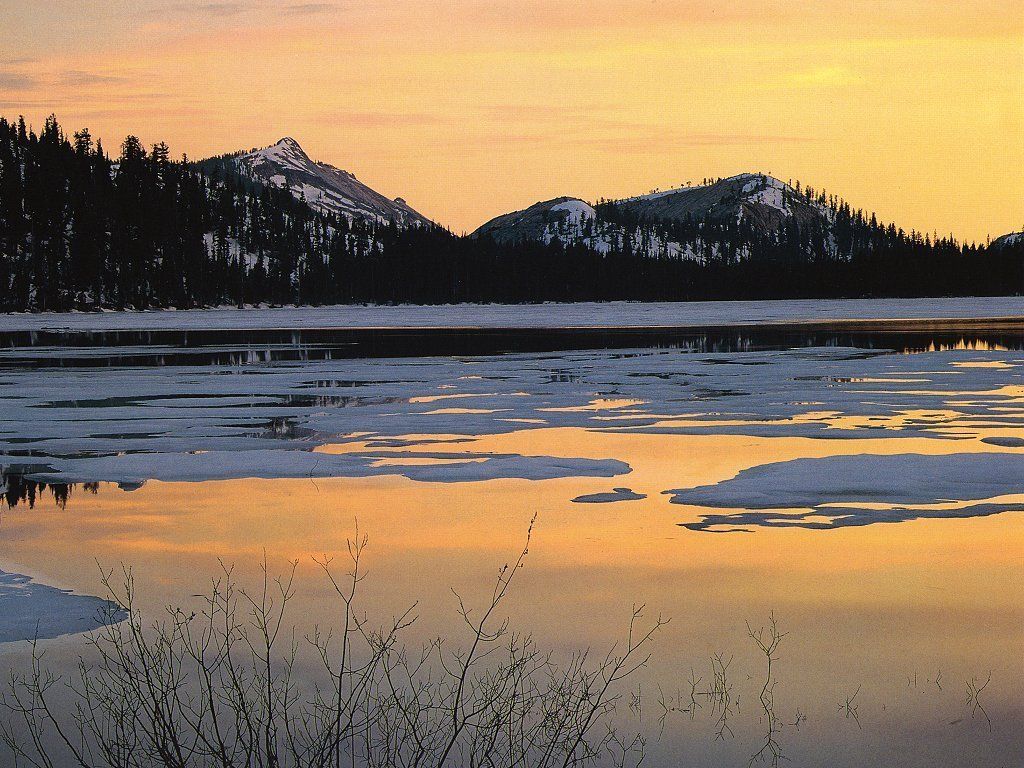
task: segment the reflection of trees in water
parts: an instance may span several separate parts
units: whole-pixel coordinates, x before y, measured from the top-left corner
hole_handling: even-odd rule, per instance
[[[880,322],[876,324],[839,321],[821,324],[788,323],[697,328],[690,327],[452,328],[307,329],[290,331],[258,330],[162,329],[142,331],[0,331],[0,347],[5,348],[5,367],[68,368],[99,365],[152,367],[201,365],[235,367],[282,362],[312,363],[345,359],[547,353],[574,350],[670,350],[723,354],[822,347],[860,350],[864,357],[894,353],[925,353],[941,351],[1018,351],[1024,348],[1024,334],[1014,321],[987,327],[934,321],[932,329],[922,322]],[[324,379],[322,383],[308,382],[318,388],[360,386],[398,382]],[[558,368],[551,370],[551,383],[572,383],[573,372]],[[726,365],[744,364],[744,360],[727,360]],[[641,356],[635,351],[615,357]]]
[[[42,499],[48,492],[60,509],[65,509],[72,492],[78,487],[91,494],[97,494],[99,484],[94,482],[80,483],[49,483],[32,479],[22,472],[6,469],[0,469],[0,494],[9,509],[16,507],[20,504],[27,505],[30,509],[35,507],[37,500]]]

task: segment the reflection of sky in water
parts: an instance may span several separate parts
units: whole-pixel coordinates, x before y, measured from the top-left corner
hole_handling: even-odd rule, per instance
[[[361,478],[215,481],[198,484],[151,482],[131,494],[104,483],[95,494],[75,495],[65,511],[45,497],[32,511],[22,505],[4,513],[0,561],[32,563],[35,571],[82,591],[97,590],[96,559],[107,565],[133,563],[145,605],[154,610],[202,591],[221,560],[237,565],[241,579],[257,579],[255,565],[265,550],[279,569],[292,557],[300,559],[300,594],[292,617],[301,625],[329,621],[332,607],[310,557],[324,553],[342,555],[355,520],[370,536],[364,604],[375,621],[420,601],[413,641],[455,627],[450,585],[479,602],[494,571],[520,544],[530,515],[539,514],[538,530],[509,608],[514,624],[559,652],[584,644],[600,649],[619,639],[630,605],[638,601],[673,618],[658,640],[652,665],[642,676],[646,717],[656,719],[659,684],[668,697],[686,691],[691,669],[707,678],[711,653],[731,655],[740,710],[731,722],[736,738],[717,743],[710,708],[692,720],[676,712],[652,755],[684,751],[695,765],[745,764],[761,730],[755,706],[761,663],[745,635],[745,621],[763,622],[773,610],[788,634],[777,661],[779,715],[792,722],[799,709],[809,721],[783,735],[794,764],[872,765],[903,754],[900,765],[943,765],[944,750],[964,750],[978,766],[1001,766],[1020,749],[1020,656],[1024,649],[1020,554],[1024,549],[1024,528],[1015,515],[818,531],[763,528],[753,535],[711,536],[676,527],[682,511],[660,493],[626,503],[572,504],[577,496],[607,492],[612,482],[598,477],[443,484],[415,482],[398,475]],[[750,452],[766,456],[778,445],[780,458],[823,445],[826,441],[725,436],[595,435],[588,451],[615,452],[636,467],[629,480],[635,493],[663,487],[669,478],[729,478]],[[967,679],[994,671],[986,705],[994,730],[971,717],[962,700]],[[837,714],[835,705],[859,686],[861,730]],[[589,436],[570,431],[515,436],[565,446]],[[679,473],[679,458],[699,454]],[[931,682],[941,670],[943,691]]]
[[[325,618],[330,606],[308,558],[343,551],[355,517],[372,538],[365,603],[381,618],[420,598],[417,637],[449,632],[453,621],[449,585],[475,595],[520,543],[528,518],[539,514],[537,538],[510,609],[516,624],[558,650],[613,642],[635,600],[673,618],[644,677],[643,719],[656,724],[660,684],[666,702],[686,692],[691,671],[708,678],[711,653],[731,655],[739,708],[730,724],[735,737],[717,742],[710,708],[667,716],[662,741],[651,746],[653,765],[745,765],[762,735],[756,708],[760,662],[745,633],[773,611],[789,634],[780,649],[777,713],[784,723],[807,720],[783,730],[784,749],[795,765],[1012,765],[1021,754],[1024,625],[1021,515],[989,513],[1023,506],[1024,366],[1020,353],[963,351],[898,356],[835,348],[720,354],[671,351],[577,352],[465,359],[349,360],[234,368],[47,370],[45,378],[8,370],[0,379],[3,461],[31,475],[8,477],[15,500],[33,481],[121,481],[131,494],[108,484],[72,490],[65,509],[36,486],[36,506],[7,509],[0,524],[0,564],[85,592],[97,591],[96,562],[135,564],[145,604],[158,607],[202,590],[219,559],[239,564],[244,579],[265,550],[275,562],[298,557],[304,584],[294,616]],[[966,682],[994,673],[986,693],[992,731],[963,705]],[[861,729],[836,709],[857,687]],[[752,529],[753,535],[710,536],[679,526]],[[62,640],[54,655],[70,660],[73,646]],[[862,525],[872,520],[914,519],[901,525]]]

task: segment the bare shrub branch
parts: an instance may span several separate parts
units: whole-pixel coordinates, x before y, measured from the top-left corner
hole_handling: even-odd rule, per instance
[[[329,556],[315,559],[338,600],[339,615],[301,635],[289,626],[286,611],[296,592],[296,562],[281,577],[273,577],[264,556],[259,587],[253,592],[240,588],[231,568],[223,564],[197,612],[170,607],[157,622],[144,621],[132,571],[104,572],[101,579],[114,603],[128,618],[105,625],[90,636],[88,657],[67,680],[48,670],[40,646],[34,646],[29,670],[12,676],[0,702],[7,712],[0,737],[18,766],[53,768],[70,765],[92,768],[291,768],[494,766],[562,767],[598,764],[640,765],[647,747],[642,736],[618,734],[613,717],[626,681],[648,662],[650,641],[666,620],[643,620],[643,606],[633,608],[624,643],[596,657],[586,648],[561,661],[539,648],[530,636],[513,631],[501,607],[528,554],[533,522],[516,561],[500,569],[486,605],[475,610],[456,593],[457,611],[467,639],[443,638],[410,649],[401,638],[415,620],[413,608],[375,627],[358,605],[359,586],[366,575],[361,563],[368,539],[358,531],[348,543],[348,563],[343,575]]]

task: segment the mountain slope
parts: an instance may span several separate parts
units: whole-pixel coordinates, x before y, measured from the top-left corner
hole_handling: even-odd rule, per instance
[[[822,206],[810,201],[793,187],[770,176],[759,174],[746,173],[703,185],[678,188],[613,202],[621,209],[632,213],[643,222],[680,222],[692,218],[724,223],[746,221],[762,234],[774,231],[789,219],[795,219],[799,222],[827,221],[829,212]]]
[[[661,230],[667,226],[699,222],[725,226],[743,224],[749,233],[761,236],[772,235],[788,221],[793,220],[803,226],[816,225],[828,230],[834,219],[833,211],[790,186],[769,176],[747,173],[699,186],[685,187],[600,204],[596,208],[577,198],[560,198],[535,204],[524,210],[496,217],[472,233],[475,237],[488,236],[500,243],[559,240],[567,244],[582,240],[602,251],[601,244],[634,239],[646,231],[649,239],[661,240],[663,246],[672,250],[688,250],[666,240]]]
[[[627,251],[632,254],[649,258],[672,258],[704,261],[705,257],[699,243],[684,245],[667,237],[650,226],[639,225],[629,226],[605,219],[595,207],[578,198],[563,197],[537,203],[526,209],[497,217],[476,230],[470,237],[489,237],[502,246],[525,242],[539,242],[546,245],[554,242],[585,247],[602,254]]]
[[[403,226],[431,224],[430,220],[413,209],[402,198],[390,199],[363,184],[352,174],[325,163],[312,161],[295,139],[285,137],[272,146],[228,158],[229,163],[237,173],[264,185],[289,189],[295,197],[303,200],[315,209],[344,216],[350,220],[359,219],[379,223],[393,223]]]
[[[541,241],[550,240],[550,235],[567,226],[579,225],[583,220],[596,218],[596,212],[594,208],[578,198],[561,197],[550,200],[539,202],[525,209],[498,216],[484,224],[473,233],[474,237],[489,236],[499,243],[509,243],[519,241]]]
[[[1024,232],[1015,232],[1003,235],[993,240],[990,247],[994,249],[1001,249],[1024,246]]]

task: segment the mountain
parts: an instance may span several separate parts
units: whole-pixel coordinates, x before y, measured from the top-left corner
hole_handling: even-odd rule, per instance
[[[600,203],[595,207],[577,198],[563,197],[537,203],[526,209],[496,217],[473,232],[473,237],[489,237],[500,243],[527,241],[582,243],[604,252],[631,241],[632,249],[686,253],[688,249],[666,238],[665,227],[697,221],[717,225],[743,225],[750,234],[767,237],[791,220],[803,227],[829,228],[835,217],[834,212],[821,202],[770,176],[748,173],[696,186],[688,186],[625,199]]]
[[[746,173],[698,186],[688,186],[613,202],[622,210],[632,214],[641,222],[678,222],[690,219],[704,219],[715,222],[746,221],[762,234],[775,231],[788,220],[793,219],[803,224],[828,221],[829,213],[825,206],[811,200],[789,185],[773,177],[761,174]]]
[[[285,140],[269,148],[194,162],[173,160],[166,143],[147,150],[135,136],[126,137],[117,156],[108,155],[84,128],[68,136],[51,115],[38,134],[21,120],[11,123],[0,116],[0,311],[176,307],[262,304],[523,302],[605,300],[681,300],[859,296],[1000,295],[1024,293],[1024,236],[1017,232],[986,247],[899,229],[832,196],[755,174],[611,202],[562,197],[492,220],[472,237],[460,237],[438,225],[396,226],[389,222],[426,222],[416,213],[365,188],[347,174],[311,161],[296,143]]]
[[[1009,233],[1001,236],[992,241],[990,247],[994,249],[1003,249],[1024,246],[1024,231],[1020,232]]]
[[[821,200],[767,175],[746,173],[696,186],[688,186],[620,200],[600,202],[595,207],[580,199],[563,197],[534,204],[526,209],[494,218],[475,231],[473,237],[488,237],[501,244],[529,241],[588,247],[600,253],[625,252],[650,258],[672,258],[701,262],[742,260],[755,254],[751,244],[758,240],[779,241],[779,231],[792,222],[798,229],[817,233],[817,238],[807,238],[806,247],[833,253],[836,245],[832,231],[837,213]]]
[[[696,250],[671,239],[647,226],[629,226],[607,219],[594,207],[579,198],[561,197],[537,203],[524,210],[500,216],[486,223],[472,234],[471,238],[489,238],[500,245],[509,246],[525,242],[535,242],[547,245],[557,243],[566,246],[581,246],[603,255],[615,252],[625,252],[650,258],[679,258],[704,261],[703,255]]]
[[[549,242],[554,234],[568,226],[577,226],[589,219],[596,219],[596,209],[578,198],[561,197],[550,200],[536,203],[526,209],[499,216],[489,221],[477,229],[471,236],[476,237],[487,236],[499,243],[507,243],[519,241],[540,241]]]
[[[313,161],[294,138],[285,137],[269,147],[223,158],[239,175],[267,186],[289,189],[295,197],[304,201],[314,209],[348,218],[380,223],[393,223],[403,226],[431,224],[430,220],[413,209],[401,198],[390,199],[359,181],[353,174],[325,163]]]

